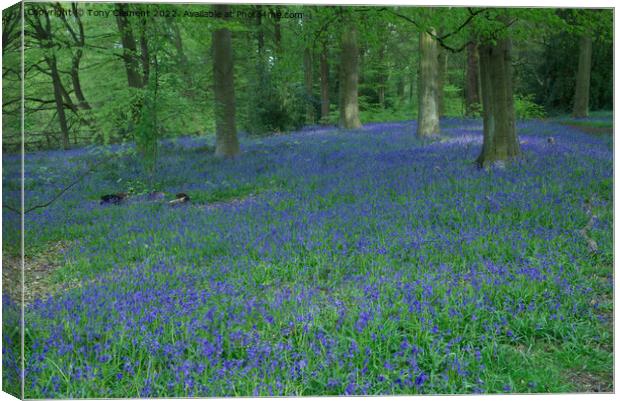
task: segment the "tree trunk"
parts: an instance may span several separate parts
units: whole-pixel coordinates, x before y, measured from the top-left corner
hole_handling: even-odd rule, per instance
[[[257,36],[257,45],[258,51],[260,56],[262,56],[264,47],[264,33],[262,27],[262,6],[260,5],[255,5],[256,14]]]
[[[346,27],[342,35],[341,41],[340,96],[340,119],[339,124],[341,128],[350,129],[356,129],[361,127],[361,122],[359,117],[358,94],[359,66],[359,58],[357,40],[357,32],[355,26],[351,25]]]
[[[136,45],[132,30],[128,18],[122,14],[127,12],[127,4],[116,3],[115,6],[118,13],[116,17],[117,24],[121,37],[121,41],[123,49],[123,58],[125,65],[129,87],[134,88],[143,88],[143,82],[139,74]]]
[[[438,51],[438,64],[437,87],[437,103],[438,113],[439,117],[444,116],[445,112],[444,97],[445,96],[444,89],[447,72],[448,60],[448,54],[446,50],[439,48]]]
[[[324,41],[320,58],[321,91],[321,119],[323,123],[327,122],[329,118],[330,107],[329,96],[329,75],[328,52],[327,43]]]
[[[82,50],[78,49],[72,59],[71,75],[72,83],[77,100],[79,108],[87,110],[91,109],[91,107],[85,98],[81,87],[81,83],[79,77],[79,67],[82,54]]]
[[[62,88],[62,84],[57,66],[57,61],[55,55],[46,56],[46,61],[50,69],[50,74],[52,79],[56,109],[62,135],[62,145],[65,150],[69,148],[69,131],[65,111],[65,106],[63,101]]]
[[[274,16],[274,40],[276,52],[277,55],[280,56],[282,52],[282,46],[281,48],[282,38],[281,23],[279,15],[280,11],[281,12],[279,7],[275,7],[274,11],[272,11]]]
[[[579,56],[578,69],[576,81],[576,86],[573,111],[573,117],[578,118],[588,117],[590,80],[591,70],[592,44],[592,38],[588,35],[581,36],[579,47]]]
[[[257,29],[256,27],[257,50],[258,53],[257,58],[257,71],[259,86],[260,93],[262,94],[265,83],[265,77],[266,75],[264,51],[265,44],[264,33],[262,25],[262,5],[255,5],[256,15],[256,21]],[[259,93],[258,96],[262,96]]]
[[[77,26],[77,32],[72,26],[67,19],[65,15],[61,13],[60,17],[74,41],[75,53],[73,53],[70,73],[72,84],[77,100],[77,107],[80,109],[88,110],[92,108],[86,100],[81,87],[81,83],[79,75],[80,62],[83,55],[83,49],[85,45],[85,37],[83,25],[78,10],[78,5],[72,2],[71,7],[75,23]],[[62,11],[62,7],[59,2],[55,4],[57,10]]]
[[[385,45],[381,45],[379,51],[379,55],[378,80],[378,88],[377,92],[380,108],[385,109],[385,97],[386,83],[388,79],[386,69],[384,64],[385,54]]]
[[[403,100],[404,102],[405,94],[405,81],[401,74],[398,79],[396,88],[397,96],[402,104]]]
[[[240,150],[236,131],[235,110],[234,76],[232,46],[232,36],[231,31],[226,28],[221,28],[213,32],[212,37],[214,53],[213,61],[216,128],[216,144],[215,155],[219,157],[234,157],[238,155]],[[214,11],[224,14],[228,13],[230,9],[228,5],[218,4],[213,6]]]
[[[470,43],[467,47],[467,62],[466,71],[465,94],[466,115],[471,117],[480,112],[481,102],[480,98],[479,63],[478,46],[474,43]]]
[[[498,39],[495,45],[486,44],[479,47],[483,112],[483,147],[476,163],[481,167],[486,167],[498,163],[502,164],[516,158],[520,155],[520,148],[516,132],[512,80],[511,51],[511,42],[509,38]]]
[[[169,21],[173,31],[173,40],[176,51],[177,61],[182,75],[183,75],[186,86],[186,94],[193,98],[195,94],[194,91],[194,83],[191,72],[188,58],[185,53],[184,48],[181,31],[175,19],[171,18]]]
[[[144,87],[148,84],[149,80],[150,68],[150,58],[148,45],[148,41],[146,31],[147,28],[146,23],[146,18],[142,22],[142,29],[140,35],[141,60],[143,72],[143,77]]]
[[[417,135],[420,137],[432,137],[440,134],[438,108],[437,102],[438,94],[438,64],[437,43],[429,33],[421,31],[419,40],[420,48],[419,74],[418,87],[418,120]]]
[[[307,101],[306,102],[306,123],[310,124],[314,123],[314,114],[313,87],[313,74],[312,55],[310,47],[304,50],[304,75],[306,94]]]

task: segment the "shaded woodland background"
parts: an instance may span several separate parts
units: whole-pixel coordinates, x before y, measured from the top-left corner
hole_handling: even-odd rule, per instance
[[[438,116],[447,117],[481,117],[478,38],[495,35],[498,9],[389,7],[337,7],[238,5],[230,7],[233,18],[189,17],[184,12],[205,12],[226,6],[163,4],[26,3],[25,22],[25,137],[27,150],[63,148],[130,141],[147,148],[154,138],[215,133],[217,77],[215,64],[225,58],[216,46],[217,31],[227,31],[232,51],[234,112],[222,111],[242,134],[265,135],[293,130],[309,124],[338,124],[344,99],[348,68],[356,68],[357,89],[350,96],[357,97],[360,123],[417,119],[425,83],[431,82],[421,69],[423,57],[438,58],[432,68]],[[579,58],[590,55],[591,67],[585,110],[608,110],[612,108],[612,51],[611,10],[513,9],[509,29],[515,33],[512,42],[513,93],[517,118],[538,118],[574,111]],[[17,151],[20,140],[20,74],[19,63],[20,37],[19,4],[3,12],[4,151]],[[424,57],[420,39],[423,31],[435,33],[434,50]],[[108,17],[93,14],[110,12]],[[355,34],[347,39],[347,29]],[[347,68],[348,59],[356,64]]]

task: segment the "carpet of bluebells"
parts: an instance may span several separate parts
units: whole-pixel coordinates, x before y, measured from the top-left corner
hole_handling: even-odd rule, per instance
[[[26,252],[34,254],[51,243],[66,241],[61,266],[50,278],[59,282],[80,282],[25,305],[26,398],[218,396],[354,394],[427,394],[577,391],[580,376],[607,379],[612,373],[612,138],[589,135],[552,122],[528,121],[517,124],[525,158],[504,168],[477,169],[472,162],[481,150],[481,121],[446,119],[441,140],[425,141],[415,138],[416,122],[370,124],[357,131],[340,131],[332,127],[308,127],[298,132],[259,139],[242,137],[242,156],[236,160],[218,160],[211,155],[212,138],[186,137],[162,142],[157,178],[145,184],[136,179],[139,169],[128,145],[33,153],[26,157],[25,192],[28,205],[45,202],[98,159],[121,153],[49,206],[26,215]],[[4,389],[19,393],[19,332],[10,328],[18,321],[14,302],[4,295]],[[192,203],[175,207],[137,193],[121,205],[99,205],[100,195],[129,189],[150,188],[165,191],[169,200],[179,191],[191,195]],[[15,196],[18,159],[5,156],[5,203]],[[579,230],[589,223],[587,203],[596,217],[588,235],[598,243],[598,252],[592,254]],[[4,238],[15,238],[16,216],[5,210]]]

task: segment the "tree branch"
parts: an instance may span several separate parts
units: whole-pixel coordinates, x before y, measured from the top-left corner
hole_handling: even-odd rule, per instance
[[[88,175],[95,170],[95,168],[104,163],[110,160],[110,158],[106,158],[101,160],[93,165],[85,172],[73,181],[67,186],[61,190],[53,197],[48,201],[42,204],[36,205],[24,210],[24,214],[28,213],[37,209],[44,208],[49,206],[58,199],[66,192],[81,181]],[[21,211],[3,203],[3,207],[20,215]]]

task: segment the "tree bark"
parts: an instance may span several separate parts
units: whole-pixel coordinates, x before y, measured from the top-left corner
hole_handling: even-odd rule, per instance
[[[52,79],[55,103],[62,135],[62,145],[65,150],[69,148],[69,132],[63,99],[61,79],[58,70],[56,56],[54,55],[44,57],[50,69],[50,74]]]
[[[260,5],[255,5],[256,14],[257,36],[257,46],[259,54],[261,57],[263,55],[264,43],[264,33],[262,27],[262,6]]]
[[[148,41],[146,33],[147,25],[146,19],[142,19],[142,29],[140,33],[140,45],[141,51],[140,56],[142,65],[143,75],[143,82],[145,87],[149,81],[150,67],[150,58],[148,45]]]
[[[53,88],[54,100],[62,136],[62,145],[63,149],[69,149],[70,137],[69,128],[65,111],[65,107],[69,107],[75,112],[77,108],[73,103],[68,93],[63,86],[58,67],[55,51],[56,45],[54,39],[49,13],[41,13],[42,17],[27,15],[28,21],[34,30],[32,34],[37,41],[40,47],[45,49],[48,53],[43,57],[48,66]],[[44,11],[43,7],[39,6],[32,6],[37,11]]]
[[[256,65],[259,84],[259,90],[262,94],[266,81],[266,73],[264,51],[265,45],[265,41],[263,28],[262,23],[262,5],[255,5],[256,15],[256,25],[257,53],[257,61]],[[258,96],[262,96],[259,93]]]
[[[78,103],[77,108],[88,110],[92,108],[87,101],[82,91],[79,73],[80,64],[83,53],[83,49],[85,45],[85,37],[83,25],[78,9],[78,5],[72,2],[71,6],[73,14],[73,18],[76,25],[77,30],[71,25],[65,14],[60,13],[60,17],[74,42],[75,52],[72,57],[72,60],[70,74],[73,87],[76,97]],[[55,7],[60,11],[62,11],[61,3],[56,3]],[[66,98],[69,97],[67,93]],[[70,97],[68,102],[70,103]]]
[[[321,90],[321,119],[323,123],[327,122],[329,118],[330,107],[329,96],[329,73],[328,54],[328,50],[326,40],[323,44],[320,59]]]
[[[310,48],[306,48],[304,51],[304,77],[307,101],[306,102],[306,123],[310,124],[314,123],[314,114],[313,87],[313,72],[312,53]]]
[[[444,116],[445,112],[444,98],[445,94],[444,89],[447,72],[448,60],[448,54],[446,50],[439,48],[438,51],[438,64],[437,87],[437,103],[438,113],[439,117]]]
[[[520,148],[516,132],[512,80],[511,49],[511,42],[509,38],[498,39],[495,44],[485,44],[479,47],[483,112],[483,129],[484,133],[482,150],[477,160],[477,164],[481,167],[486,167],[498,163],[502,164],[517,158],[520,154]]]
[[[121,42],[123,49],[123,58],[127,74],[128,86],[132,88],[142,88],[144,84],[139,73],[136,44],[128,18],[122,14],[127,12],[127,4],[116,3],[115,6],[118,13],[116,20],[121,37]]]
[[[79,76],[79,67],[81,59],[82,53],[82,49],[77,49],[76,54],[72,57],[71,77],[72,83],[78,104],[78,108],[87,110],[91,109],[91,107],[85,98],[81,86],[81,82]]]
[[[350,25],[345,28],[341,38],[340,99],[340,119],[339,124],[341,128],[350,129],[356,129],[361,127],[361,122],[359,117],[358,94],[359,66],[359,54],[357,42],[357,31],[354,25]]]
[[[170,18],[168,21],[173,33],[172,41],[175,47],[177,62],[185,83],[185,88],[184,92],[186,96],[193,98],[197,95],[196,94],[194,86],[194,82],[191,71],[188,57],[185,53],[181,31],[178,24],[174,18]]]
[[[480,98],[479,63],[478,46],[474,43],[470,43],[467,47],[467,62],[466,71],[465,94],[466,115],[471,117],[480,112],[481,102]]]
[[[405,97],[405,81],[402,75],[398,78],[396,90],[398,99],[399,97],[400,102],[403,102]]]
[[[273,11],[274,21],[274,40],[276,52],[277,55],[280,56],[282,52],[282,45],[281,47],[282,39],[282,34],[280,17],[278,16],[281,11],[279,7],[275,7]]]
[[[589,107],[589,94],[591,70],[592,44],[592,37],[588,35],[581,36],[579,47],[579,58],[574,101],[573,112],[573,117],[578,118],[588,117]]]
[[[437,43],[429,33],[425,32],[421,32],[419,37],[420,53],[419,69],[418,92],[418,120],[417,135],[420,137],[432,137],[440,134],[439,121],[439,111],[437,102],[438,94],[438,64]]]
[[[384,63],[385,53],[385,45],[381,45],[379,51],[379,56],[378,81],[378,90],[377,92],[380,108],[385,109],[385,97],[386,85],[388,78],[386,68]]]
[[[233,64],[232,41],[232,35],[230,30],[226,28],[220,28],[213,32],[212,37],[214,53],[213,61],[215,107],[216,127],[216,143],[215,156],[230,158],[237,156],[240,152],[236,129],[235,110],[234,73]],[[215,13],[227,14],[230,10],[229,5],[217,4],[213,6]]]

